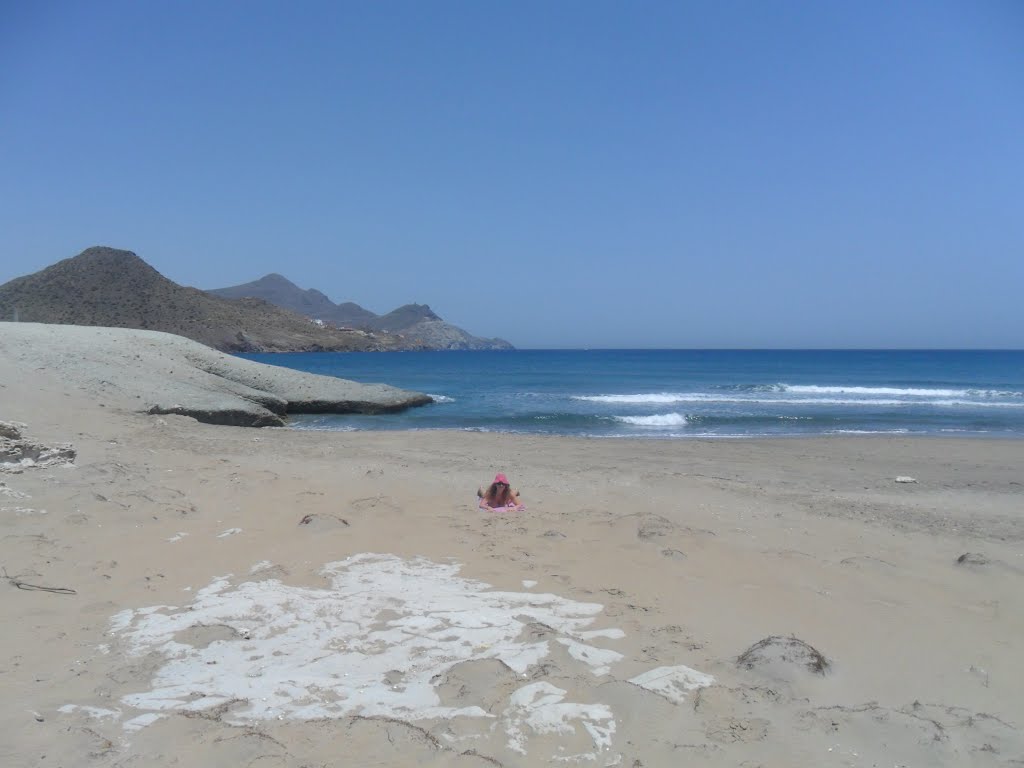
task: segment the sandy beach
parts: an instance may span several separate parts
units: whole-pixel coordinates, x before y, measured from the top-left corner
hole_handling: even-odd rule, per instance
[[[5,575],[0,663],[0,764],[7,766],[553,766],[999,766],[1024,764],[1024,698],[1015,669],[1024,650],[1023,441],[865,438],[687,441],[570,439],[450,432],[309,432],[203,425],[186,416],[133,413],[130,403],[91,396],[54,370],[0,367],[0,420],[19,422],[32,442],[72,445],[74,462],[8,464],[0,476],[0,557]],[[476,510],[474,490],[500,470],[522,491],[527,511],[500,516]]]

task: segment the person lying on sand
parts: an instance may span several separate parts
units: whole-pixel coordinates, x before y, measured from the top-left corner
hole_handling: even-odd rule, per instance
[[[493,482],[486,490],[478,489],[477,494],[480,499],[479,505],[480,509],[497,510],[522,509],[518,491],[511,488],[505,473],[498,473]]]

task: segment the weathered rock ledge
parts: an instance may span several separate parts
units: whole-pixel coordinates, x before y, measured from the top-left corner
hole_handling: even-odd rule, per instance
[[[45,370],[93,396],[98,403],[156,414],[182,414],[207,423],[243,426],[282,426],[290,413],[390,413],[433,402],[429,396],[381,384],[363,384],[327,376],[311,374],[235,358],[185,338],[161,332],[116,328],[1,322],[0,327],[0,369],[6,368],[8,373],[31,377]]]

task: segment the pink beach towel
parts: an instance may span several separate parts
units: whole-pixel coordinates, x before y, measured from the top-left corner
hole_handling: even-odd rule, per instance
[[[501,507],[491,507],[482,499],[480,499],[478,506],[480,510],[497,513],[517,512],[524,511],[526,508],[524,504],[515,505],[511,504]]]

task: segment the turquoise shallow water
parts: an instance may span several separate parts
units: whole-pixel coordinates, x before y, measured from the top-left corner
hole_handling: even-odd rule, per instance
[[[439,402],[401,414],[374,416],[296,416],[292,425],[305,429],[451,429],[605,437],[617,436],[662,439],[711,436],[730,437],[879,433],[1024,437],[1024,351],[914,351],[522,350],[509,352],[340,353],[244,355],[248,359],[366,382],[381,382],[432,394]]]

